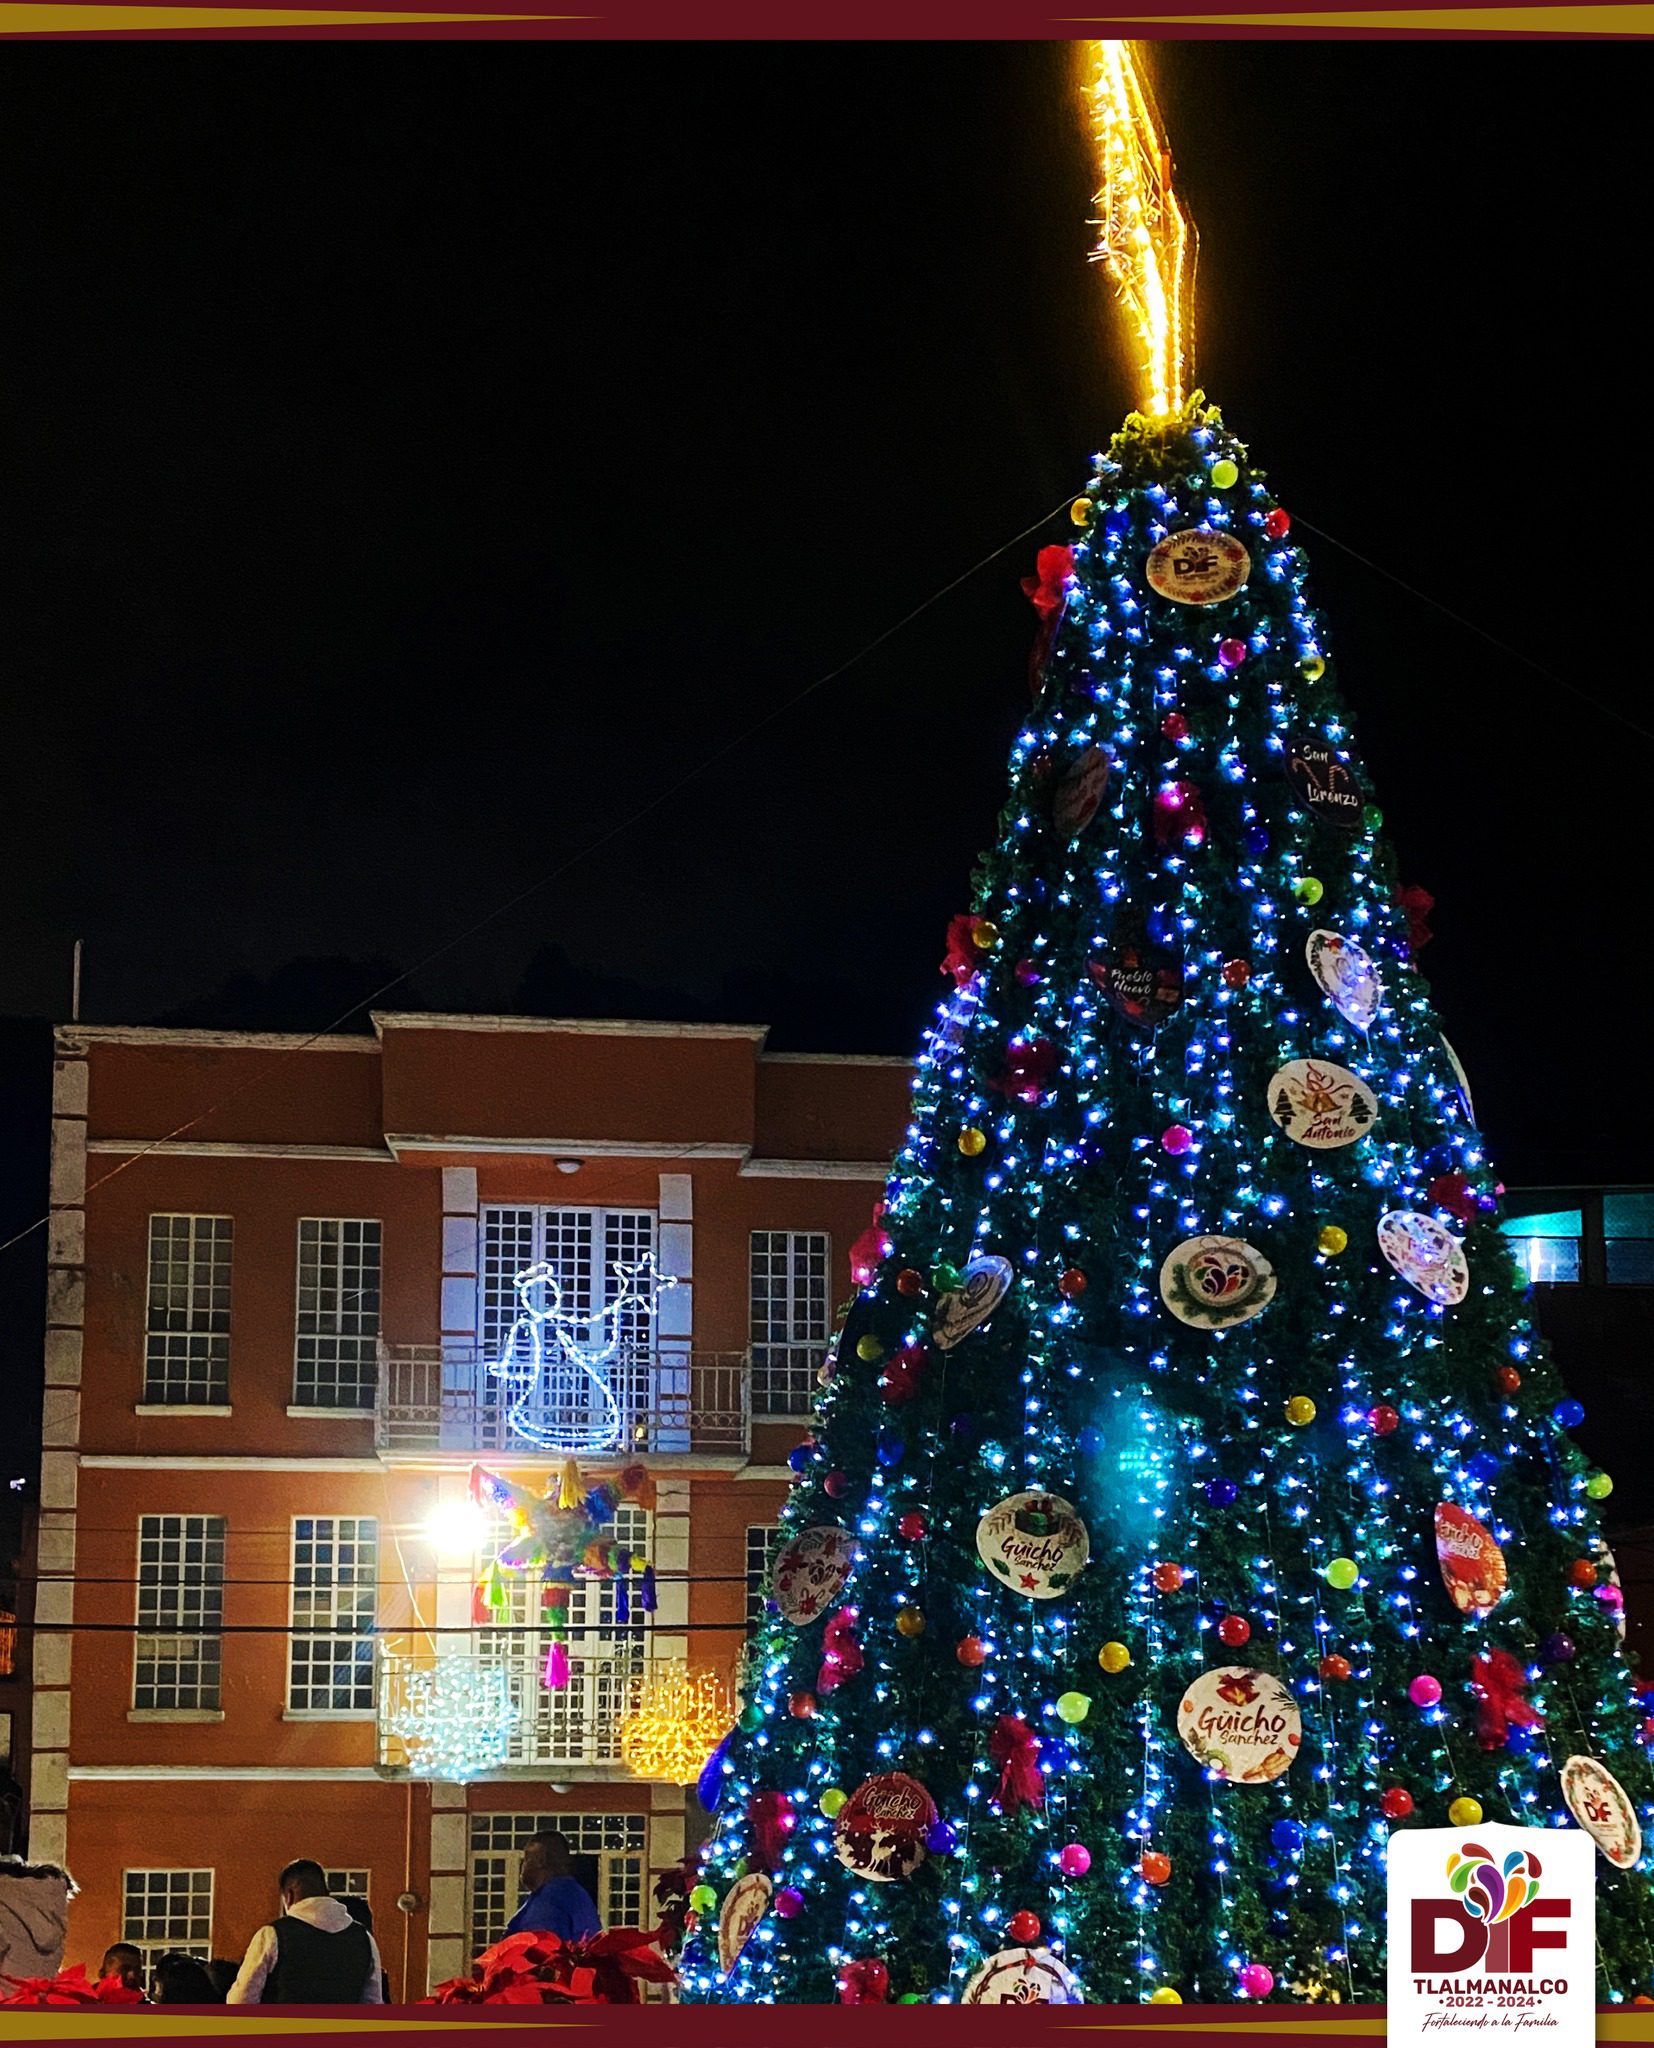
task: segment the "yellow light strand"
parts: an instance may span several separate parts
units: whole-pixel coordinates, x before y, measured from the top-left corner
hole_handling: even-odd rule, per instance
[[[636,1706],[620,1723],[618,1737],[622,1760],[637,1777],[681,1786],[695,1782],[710,1753],[732,1727],[736,1709],[727,1684],[719,1674],[704,1670],[693,1671],[673,1659],[653,1663],[647,1671]]]
[[[1094,260],[1103,264],[1127,317],[1138,354],[1141,410],[1153,420],[1177,414],[1188,394],[1193,350],[1193,276],[1197,237],[1173,186],[1170,150],[1155,115],[1143,63],[1135,43],[1107,40],[1082,43],[1083,94],[1099,172]]]

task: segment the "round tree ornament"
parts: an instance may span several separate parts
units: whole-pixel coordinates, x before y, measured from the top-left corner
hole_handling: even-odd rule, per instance
[[[1052,821],[1058,836],[1073,840],[1091,824],[1105,794],[1112,767],[1111,757],[1102,747],[1092,746],[1083,750],[1066,769],[1056,787],[1052,802]]]
[[[818,1525],[805,1529],[786,1543],[776,1555],[772,1569],[772,1596],[784,1619],[798,1627],[816,1620],[825,1609],[833,1605],[849,1580],[854,1561],[855,1539],[851,1531],[832,1525]]]
[[[1462,1613],[1480,1616],[1490,1613],[1507,1591],[1508,1575],[1503,1552],[1483,1523],[1452,1502],[1438,1503],[1434,1517],[1436,1550],[1442,1578],[1455,1607]]]
[[[1253,1247],[1238,1239],[1209,1235],[1184,1240],[1169,1253],[1160,1271],[1160,1290],[1163,1303],[1178,1320],[1194,1328],[1213,1329],[1248,1320],[1266,1308],[1277,1290],[1273,1266]]]
[[[1562,1767],[1561,1781],[1564,1800],[1577,1822],[1590,1834],[1607,1860],[1617,1869],[1630,1869],[1641,1856],[1642,1836],[1635,1808],[1619,1781],[1595,1758],[1577,1754],[1568,1758]]]
[[[986,1960],[969,1979],[960,2002],[967,2004],[1080,2004],[1085,2002],[1073,1973],[1045,1947],[1017,1947],[1006,1948]]]
[[[1287,1136],[1309,1149],[1336,1149],[1358,1141],[1370,1130],[1379,1113],[1376,1098],[1358,1076],[1330,1062],[1304,1059],[1289,1062],[1276,1072],[1269,1085],[1269,1106],[1272,1119]]]
[[[939,1817],[927,1788],[905,1773],[893,1772],[866,1779],[840,1810],[834,1826],[834,1849],[842,1864],[873,1883],[895,1882],[910,1876],[926,1858],[926,1834]]]
[[[958,1288],[940,1293],[932,1318],[931,1336],[938,1349],[949,1351],[988,1320],[1010,1289],[1014,1273],[1009,1261],[996,1255],[976,1255],[966,1265]]]
[[[718,1937],[720,1968],[725,1975],[731,1970],[769,1908],[772,1896],[771,1879],[763,1873],[750,1872],[736,1880],[725,1897],[719,1914]]]
[[[1245,546],[1230,533],[1207,528],[1184,529],[1159,543],[1147,557],[1146,574],[1150,586],[1160,595],[1182,604],[1204,607],[1228,601],[1244,586],[1250,574],[1251,558]]]
[[[1346,831],[1358,831],[1363,823],[1364,797],[1353,769],[1328,741],[1304,734],[1286,741],[1286,775],[1298,800],[1316,821]]]
[[[1085,1524],[1069,1502],[1055,1495],[1025,1492],[1008,1497],[991,1508],[978,1524],[976,1541],[979,1554],[997,1578],[1021,1596],[1036,1601],[1063,1596],[1089,1559],[1089,1535]]]
[[[1379,1247],[1389,1264],[1422,1295],[1441,1306],[1453,1306],[1464,1300],[1469,1288],[1469,1268],[1461,1242],[1433,1218],[1417,1212],[1390,1211],[1381,1216],[1377,1231]]]
[[[1372,959],[1357,942],[1323,929],[1312,932],[1306,944],[1306,957],[1313,978],[1344,1019],[1359,1031],[1366,1032],[1372,1025],[1382,1000],[1383,986]]]
[[[1280,1680],[1267,1671],[1245,1667],[1227,1667],[1204,1671],[1186,1690],[1179,1705],[1178,1730],[1183,1743],[1197,1761],[1230,1784],[1265,1783],[1283,1774],[1295,1759],[1302,1740],[1301,1712]]]

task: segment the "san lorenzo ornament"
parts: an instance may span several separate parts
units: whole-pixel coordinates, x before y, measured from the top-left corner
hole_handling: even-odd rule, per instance
[[[1561,1784],[1565,1802],[1579,1824],[1592,1836],[1603,1855],[1617,1869],[1629,1869],[1639,1860],[1642,1844],[1640,1825],[1633,1804],[1618,1780],[1595,1758],[1577,1754],[1568,1758],[1561,1768]]]
[[[1375,1020],[1384,990],[1374,962],[1358,943],[1326,930],[1312,931],[1306,945],[1306,957],[1312,976],[1343,1018],[1359,1031],[1367,1031]]]
[[[1229,533],[1206,528],[1184,529],[1159,543],[1147,557],[1146,574],[1150,585],[1159,595],[1188,605],[1207,606],[1230,600],[1248,580],[1252,559],[1243,544]]]
[[[1166,1307],[1181,1321],[1195,1328],[1217,1328],[1249,1319],[1268,1305],[1277,1289],[1274,1270],[1261,1253],[1243,1241],[1221,1236],[1201,1236],[1182,1241],[1164,1260],[1160,1274],[1160,1292]]]
[[[777,1554],[772,1567],[772,1594],[784,1619],[796,1625],[806,1625],[835,1603],[851,1575],[856,1540],[849,1530],[830,1525],[817,1525],[804,1530],[787,1542]]]
[[[1056,788],[1052,806],[1053,825],[1060,836],[1071,839],[1078,836],[1092,821],[1105,793],[1112,766],[1111,758],[1103,748],[1092,746],[1080,753],[1067,768]]]
[[[1203,1765],[1227,1782],[1240,1784],[1268,1782],[1284,1773],[1295,1759],[1303,1737],[1300,1711],[1281,1681],[1268,1671],[1245,1667],[1208,1669],[1191,1683],[1179,1705],[1178,1732],[1186,1748]]]
[[[1023,1597],[1040,1601],[1060,1597],[1085,1567],[1090,1554],[1087,1527],[1069,1502],[1055,1495],[1025,1492],[1008,1497],[991,1508],[978,1524],[976,1539],[979,1554],[995,1576]]]
[[[1497,1605],[1507,1589],[1508,1575],[1502,1551],[1485,1525],[1452,1502],[1438,1503],[1434,1518],[1436,1550],[1443,1581],[1456,1608],[1464,1614],[1485,1615]]]
[[[725,1897],[719,1914],[718,1939],[720,1967],[726,1975],[732,1968],[769,1908],[773,1890],[770,1878],[762,1873],[751,1872],[736,1880]]]
[[[1286,745],[1286,774],[1298,799],[1316,820],[1348,831],[1358,830],[1363,823],[1364,799],[1353,768],[1339,757],[1336,749],[1324,740],[1301,736],[1289,739]]]
[[[1294,1141],[1312,1149],[1332,1149],[1354,1143],[1368,1132],[1378,1113],[1377,1099],[1359,1078],[1342,1067],[1324,1061],[1295,1060],[1278,1070],[1269,1084],[1269,1106],[1272,1119]]]
[[[933,1342],[942,1350],[951,1350],[990,1317],[1011,1287],[1013,1271],[1009,1261],[996,1255],[979,1255],[971,1259],[964,1270],[960,1289],[940,1295],[932,1320],[931,1333]]]
[[[1469,1288],[1469,1268],[1461,1243],[1435,1219],[1416,1212],[1387,1212],[1380,1220],[1377,1231],[1379,1246],[1386,1260],[1412,1286],[1438,1305],[1449,1306],[1462,1302]]]
[[[833,1827],[835,1852],[846,1867],[875,1883],[896,1882],[910,1875],[926,1859],[925,1834],[938,1817],[935,1804],[925,1787],[907,1774],[894,1772],[866,1779],[840,1810]]]
[[[960,2001],[966,2004],[1007,2003],[1029,2005],[1038,2003],[1077,2004],[1085,2003],[1073,1973],[1046,1948],[1013,1947],[996,1953],[980,1965],[967,1984]]]

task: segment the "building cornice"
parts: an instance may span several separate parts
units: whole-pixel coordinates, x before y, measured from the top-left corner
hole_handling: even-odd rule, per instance
[[[421,1012],[406,1013],[371,1011],[370,1020],[381,1037],[386,1029],[429,1030],[522,1035],[539,1034],[719,1040],[762,1044],[768,1034],[769,1026],[624,1019],[585,1019],[526,1017],[506,1015]]]
[[[130,1155],[146,1153],[207,1158],[247,1157],[327,1162],[395,1164],[394,1153],[388,1148],[360,1146],[253,1141],[216,1141],[185,1139],[99,1138],[88,1140],[87,1151],[95,1153]]]

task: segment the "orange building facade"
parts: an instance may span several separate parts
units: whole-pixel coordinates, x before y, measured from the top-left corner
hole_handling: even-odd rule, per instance
[[[306,1854],[369,1899],[394,1998],[417,1998],[499,1934],[516,1901],[516,1853],[532,1829],[555,1822],[573,1841],[607,1924],[651,1924],[651,1883],[695,1842],[699,1809],[685,1787],[638,1778],[620,1758],[625,1717],[686,1669],[736,1676],[773,1529],[848,1266],[905,1123],[910,1072],[902,1061],[769,1054],[759,1029],[378,1014],[371,1039],[74,1027],[59,1031],[54,1096],[45,1421],[33,1659],[32,1855],[63,1860],[78,1884],[68,1954],[94,1962],[109,1941],[234,1956],[274,1910],[276,1872]],[[605,1533],[651,1560],[659,1581],[655,1614],[621,1620],[609,1582],[580,1582],[568,1614],[569,1685],[547,1691],[538,1589],[507,1572],[507,1607],[479,1625],[472,1590],[510,1527],[470,1502],[475,1463],[542,1493],[575,1447],[587,1484],[640,1460],[649,1478]],[[437,1735],[464,1705],[497,1729],[488,1769],[460,1778]],[[673,1284],[628,1307],[620,1267],[646,1288],[650,1265]]]

